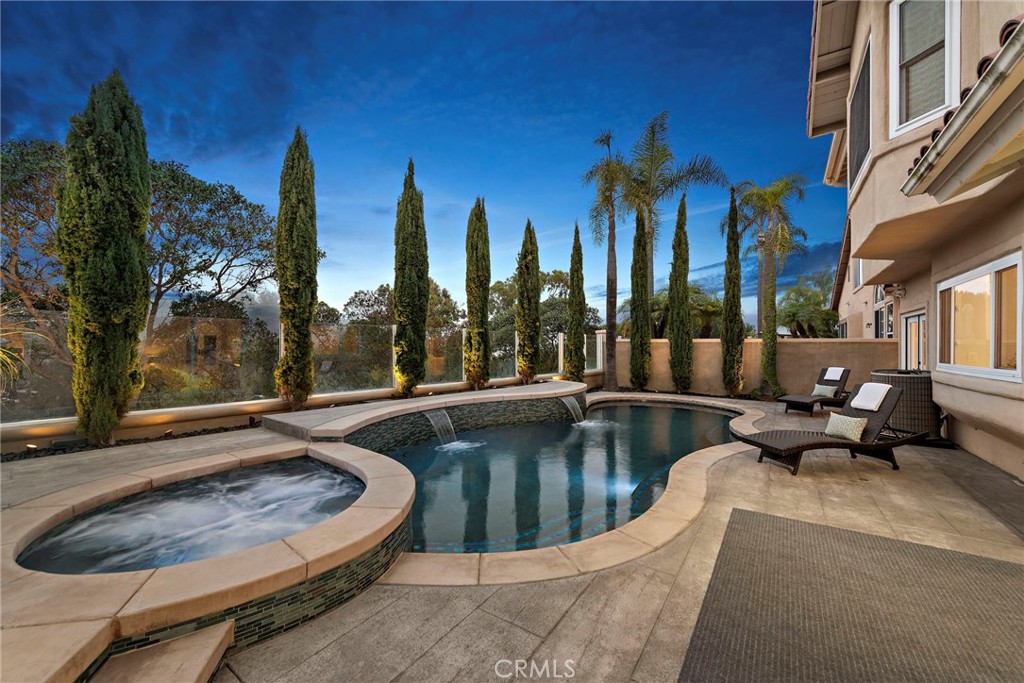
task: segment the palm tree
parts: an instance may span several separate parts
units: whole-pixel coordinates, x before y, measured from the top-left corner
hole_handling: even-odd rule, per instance
[[[725,186],[726,178],[718,164],[709,156],[695,155],[685,164],[675,165],[675,158],[668,143],[668,112],[663,111],[650,120],[632,150],[632,158],[629,164],[629,178],[624,187],[623,201],[641,216],[645,231],[648,265],[648,295],[654,297],[653,257],[660,226],[659,203],[672,199],[677,191],[685,192],[690,185],[708,185]]]
[[[589,213],[590,226],[595,244],[599,245],[607,239],[606,303],[605,370],[604,389],[612,391],[617,389],[616,371],[617,305],[616,214],[623,208],[621,200],[623,187],[628,175],[628,166],[620,153],[613,153],[611,147],[612,135],[610,131],[603,131],[594,141],[595,145],[605,148],[607,154],[594,164],[583,176],[584,184],[596,184],[596,196]]]
[[[792,174],[780,178],[763,187],[748,181],[738,186],[741,232],[752,236],[753,241],[746,249],[745,256],[754,251],[758,252],[760,269],[759,302],[762,342],[762,394],[776,396],[781,394],[776,369],[777,324],[776,303],[777,271],[782,268],[788,255],[805,251],[804,245],[797,240],[806,240],[806,232],[793,224],[788,205],[791,200],[803,200],[807,179],[800,175]]]

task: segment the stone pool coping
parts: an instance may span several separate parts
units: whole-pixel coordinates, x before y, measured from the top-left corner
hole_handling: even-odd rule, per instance
[[[342,443],[315,443],[292,441],[192,459],[103,478],[19,504],[0,513],[0,576],[4,598],[0,610],[4,678],[14,680],[72,680],[106,651],[114,641],[201,617],[268,595],[348,563],[383,542],[407,518],[415,493],[415,479],[405,467],[381,454]],[[110,502],[175,481],[306,455],[356,475],[366,483],[366,490],[352,505],[334,517],[288,537],[223,556],[155,569],[90,575],[62,575],[31,570],[17,565],[16,558],[31,542],[61,522]]]
[[[645,513],[621,527],[577,542],[529,550],[488,553],[404,553],[378,581],[383,584],[444,586],[522,583],[570,577],[612,567],[639,558],[660,548],[685,530],[702,511],[707,494],[707,479],[710,468],[724,458],[749,450],[750,446],[738,441],[705,448],[687,455],[676,462],[670,470],[665,492]],[[730,430],[743,435],[759,432],[754,423],[766,415],[762,410],[710,398],[640,392],[601,392],[587,395],[587,407],[612,402],[636,402],[668,404],[716,410],[736,415],[729,422]]]

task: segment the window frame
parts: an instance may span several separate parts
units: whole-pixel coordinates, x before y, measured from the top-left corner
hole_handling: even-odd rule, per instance
[[[883,296],[882,300],[873,304],[873,315],[874,337],[877,339],[892,339],[897,337],[896,332],[895,309],[893,300]],[[879,314],[881,314],[881,324],[879,324]]]
[[[855,263],[853,268],[851,268],[853,283],[853,290],[856,291],[863,287],[863,260],[859,258],[854,258]]]
[[[891,0],[889,10],[889,45],[888,64],[889,126],[890,140],[925,125],[940,117],[949,109],[957,104],[960,82],[960,0],[945,0],[945,72],[944,76],[945,94],[942,104],[934,109],[904,123],[899,123],[900,113],[900,6],[908,0]]]
[[[837,324],[837,338],[844,339],[848,338],[848,321],[844,319]]]
[[[866,174],[865,170],[870,164],[872,157],[872,137],[873,99],[871,95],[871,84],[869,80],[867,95],[867,149],[863,160],[854,175],[852,165],[848,162],[848,197],[853,195],[861,183]],[[851,151],[852,135],[853,128],[851,115],[853,98],[865,69],[868,69],[868,78],[871,78],[871,56],[872,38],[870,34],[867,39],[856,76],[851,79],[851,85],[846,103],[847,113],[847,127],[846,144],[847,160],[852,159]]]
[[[941,292],[950,289],[949,306],[953,306],[952,288],[983,276],[993,278],[997,272],[1015,266],[1017,270],[1016,284],[1018,298],[1016,348],[1016,369],[984,368],[953,364],[955,320],[951,309],[949,313],[950,329],[945,337],[949,347],[950,363],[942,362],[940,353],[935,366],[937,370],[950,373],[1018,383],[1022,383],[1022,342],[1024,322],[1020,311],[1021,302],[1024,298],[1024,262],[1021,251],[1017,251],[973,269],[939,282],[936,287],[936,329],[935,338],[936,348],[940,350],[944,335],[942,325]],[[990,357],[995,364],[995,327],[997,298],[994,285],[989,309],[991,324],[989,331]]]

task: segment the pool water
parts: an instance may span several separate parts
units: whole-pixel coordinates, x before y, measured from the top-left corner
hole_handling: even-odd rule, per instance
[[[67,521],[30,545],[16,561],[26,568],[61,574],[82,574],[131,571],[172,565],[227,554],[286,537],[332,517],[350,506],[366,490],[362,480],[306,456],[267,464],[252,466],[180,482],[131,496]]]
[[[622,525],[646,511],[663,492],[671,465],[688,453],[730,440],[727,423],[732,416],[705,410],[646,404],[608,404],[591,408],[582,424],[554,423],[515,426],[460,433],[456,442],[442,445],[436,440],[398,449],[388,454],[412,470],[416,480],[416,497],[410,514],[414,552],[499,552],[551,546],[580,540]]]

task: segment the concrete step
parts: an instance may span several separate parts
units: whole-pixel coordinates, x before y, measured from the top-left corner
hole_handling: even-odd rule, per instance
[[[91,679],[91,683],[208,683],[215,671],[225,651],[233,639],[233,621],[228,621],[167,641],[112,657],[102,665]]]

